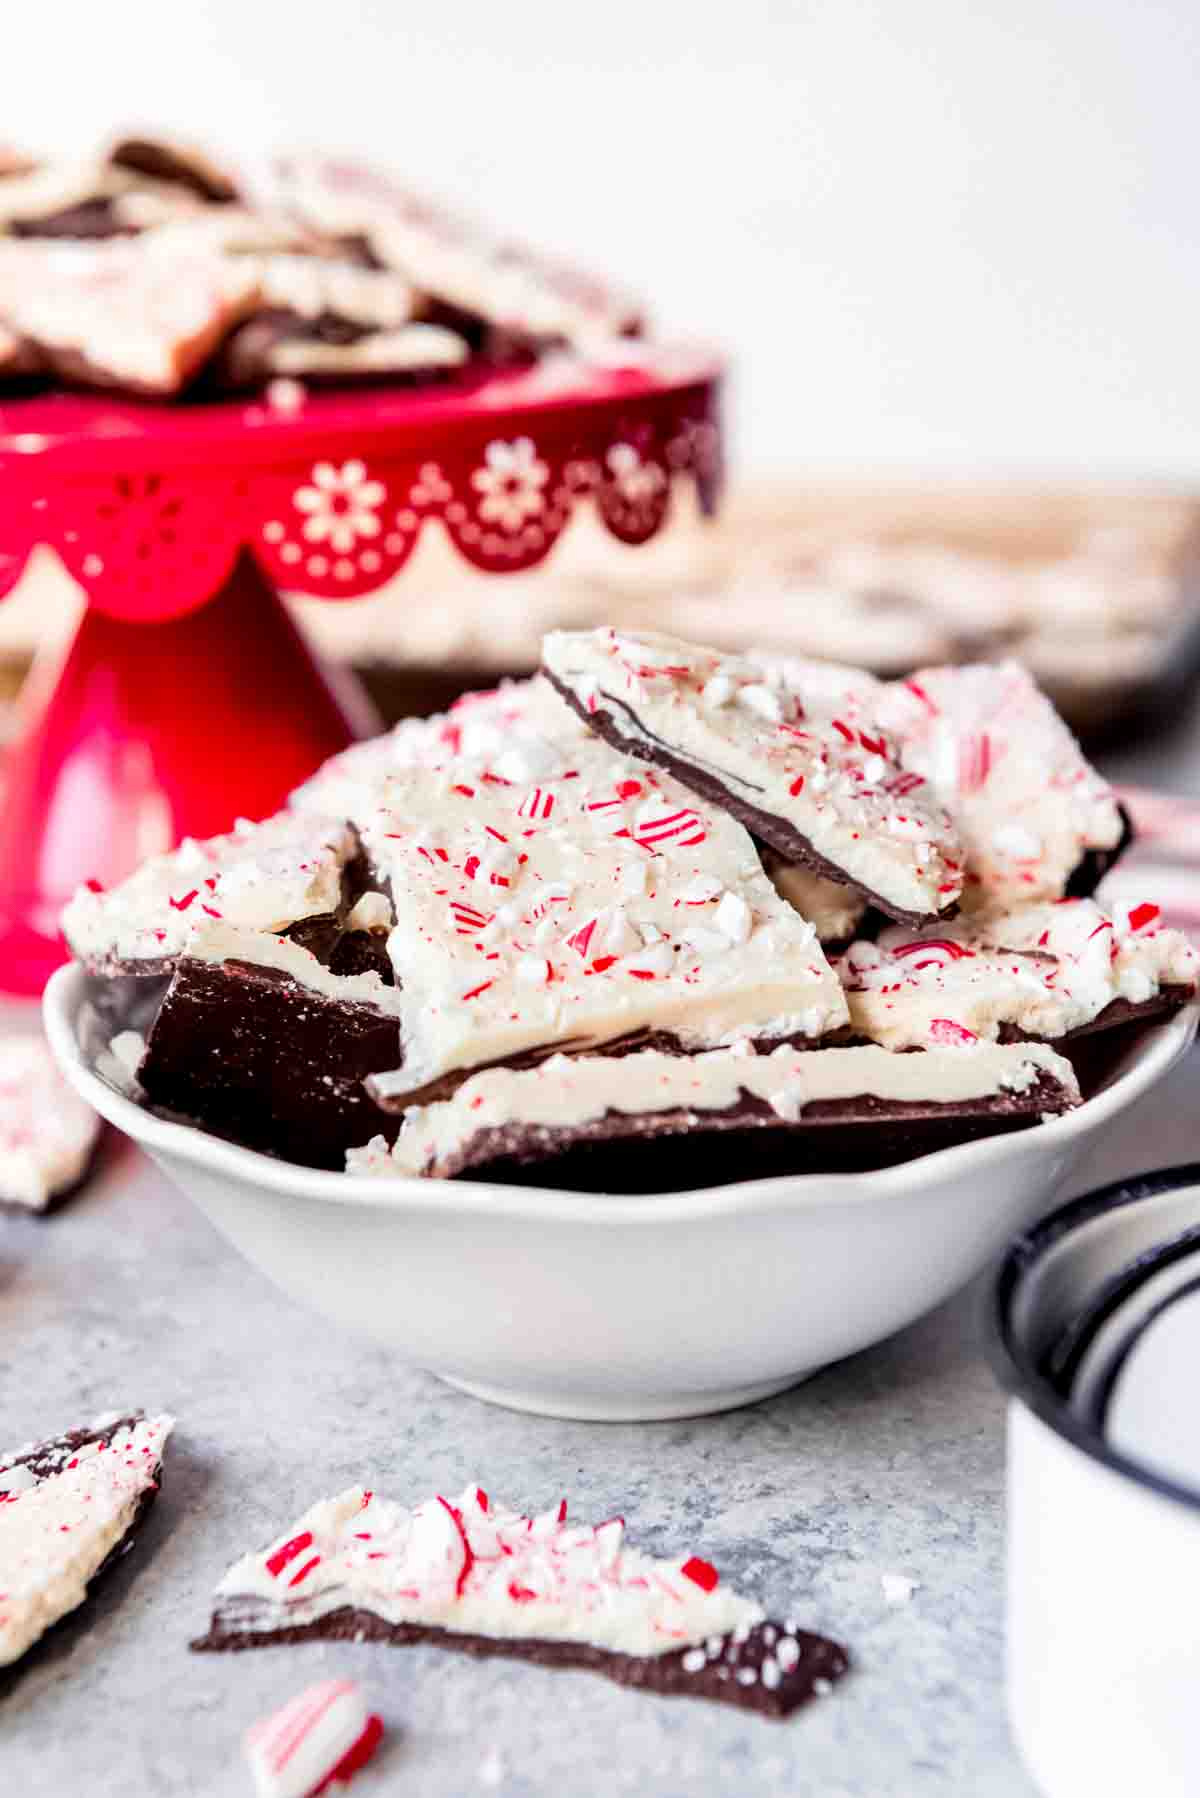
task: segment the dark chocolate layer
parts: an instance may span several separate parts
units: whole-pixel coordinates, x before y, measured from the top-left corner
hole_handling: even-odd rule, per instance
[[[1093,1019],[1053,1039],[1045,1036],[1034,1037],[1010,1025],[1001,1025],[998,1039],[1002,1042],[1043,1041],[1055,1044],[1070,1043],[1084,1037],[1124,1026],[1149,1022],[1178,1010],[1195,998],[1195,991],[1189,986],[1165,986],[1149,999],[1138,1003],[1119,996],[1110,1002]]]
[[[22,238],[44,238],[74,240],[101,240],[135,235],[138,228],[122,220],[112,198],[108,196],[96,196],[49,214],[11,221],[10,230],[14,236]]]
[[[402,1058],[398,1022],[369,1005],[332,1000],[275,971],[236,961],[217,964],[182,959],[153,1024],[138,1078],[149,1101],[243,1143],[305,1165],[341,1169],[346,1151],[378,1134],[393,1137],[399,1121],[378,1110],[363,1084],[369,1074],[396,1067]]]
[[[847,1171],[894,1164],[959,1142],[1028,1127],[1044,1116],[1072,1108],[1073,1095],[1044,1070],[1030,1088],[952,1104],[879,1099],[873,1096],[810,1102],[795,1122],[781,1119],[764,1100],[743,1091],[738,1105],[724,1110],[679,1110],[631,1115],[612,1111],[578,1124],[549,1126],[524,1123],[483,1128],[431,1171],[444,1179],[465,1175],[517,1184],[542,1184],[586,1190],[626,1192],[680,1190],[780,1174]]]
[[[739,1643],[735,1634],[713,1640],[717,1653],[710,1658],[706,1647],[676,1650],[659,1657],[632,1656],[579,1643],[485,1637],[414,1624],[391,1624],[368,1610],[344,1607],[313,1623],[272,1630],[244,1630],[225,1623],[218,1609],[208,1634],[190,1644],[195,1651],[230,1651],[315,1640],[362,1640],[386,1642],[398,1646],[429,1643],[481,1658],[498,1657],[527,1661],[538,1666],[591,1669],[619,1684],[663,1696],[695,1697],[728,1704],[778,1719],[786,1718],[815,1696],[822,1696],[849,1668],[846,1650],[828,1638],[775,1623],[756,1624]],[[779,1643],[786,1639],[795,1643],[797,1663],[785,1671],[778,1659]],[[762,1670],[769,1663],[772,1669],[765,1684]],[[695,1655],[702,1656],[702,1665],[693,1666]]]
[[[109,159],[114,165],[183,187],[209,203],[227,203],[237,199],[236,189],[229,179],[202,159],[193,157],[169,143],[134,137],[117,142],[110,152]]]
[[[556,678],[543,664],[541,672],[559,695],[595,734],[621,753],[640,758],[668,772],[682,784],[727,812],[787,861],[855,891],[893,920],[918,928],[952,919],[960,909],[956,901],[940,911],[922,913],[900,908],[869,887],[852,880],[843,869],[820,853],[794,825],[735,793],[713,772],[681,759],[641,725],[632,709],[607,692],[595,711],[588,710],[567,685]],[[625,713],[637,726],[637,734],[624,734],[616,718],[617,711]]]
[[[1131,815],[1126,805],[1120,804],[1118,808],[1122,821],[1122,833],[1116,845],[1110,849],[1093,848],[1086,851],[1067,882],[1066,897],[1091,897],[1103,878],[1117,863],[1134,841],[1135,833]]]

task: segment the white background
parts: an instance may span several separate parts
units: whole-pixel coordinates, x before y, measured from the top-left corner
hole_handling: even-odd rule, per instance
[[[738,357],[738,453],[743,466],[1022,472],[1200,479],[1200,234],[1197,230],[1200,0],[837,0],[822,3],[581,0],[291,0],[75,0],[71,5],[8,1],[5,35],[4,131],[18,142],[80,145],[118,121],[163,120],[255,150],[304,143],[366,149],[522,233],[636,279],[666,321],[728,340]]]

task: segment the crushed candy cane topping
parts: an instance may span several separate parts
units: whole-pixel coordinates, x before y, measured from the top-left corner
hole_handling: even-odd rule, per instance
[[[341,895],[343,869],[358,851],[354,831],[339,819],[282,813],[257,825],[240,819],[231,834],[202,841],[187,838],[174,852],[151,858],[121,884],[106,890],[93,881],[80,888],[63,912],[63,929],[74,955],[94,970],[119,972],[125,964],[159,964],[183,953],[214,924],[251,932],[279,932],[303,918],[336,911]]]
[[[880,687],[875,702],[878,716],[896,740],[904,769],[924,780],[950,812],[966,847],[968,874],[962,897],[963,907],[999,909],[1063,896],[1086,851],[1114,849],[1122,837],[1123,823],[1113,791],[1086,760],[1071,732],[1022,666],[1011,662],[923,669],[910,679]]]
[[[547,673],[591,713],[606,712],[622,744],[671,765],[681,780],[719,781],[732,799],[756,808],[755,831],[786,855],[797,835],[846,879],[900,915],[935,916],[954,909],[963,883],[962,845],[941,803],[917,775],[902,770],[894,744],[855,699],[842,704],[826,682],[792,686],[785,667],[764,667],[655,633],[608,630],[550,633],[543,642],[543,662]]]
[[[400,1099],[441,1076],[527,1051],[598,1045],[647,1027],[673,1032],[688,1050],[714,1047],[743,1038],[819,1037],[845,1020],[844,999],[812,929],[774,892],[748,834],[727,813],[694,801],[671,777],[633,764],[593,739],[560,747],[558,763],[540,774],[538,817],[526,807],[527,789],[494,780],[463,780],[461,764],[398,773],[383,786],[376,812],[359,820],[363,845],[376,877],[391,892],[397,921],[388,939],[402,1039],[403,1067],[374,1077],[371,1090],[381,1099]]]
[[[358,1486],[315,1505],[264,1553],[245,1556],[224,1577],[216,1591],[223,1628],[248,1633],[310,1623],[346,1605],[366,1610],[390,1623],[412,1623],[488,1637],[576,1642],[638,1656],[655,1656],[754,1624],[765,1615],[758,1604],[728,1589],[708,1561],[692,1554],[657,1560],[627,1545],[623,1518],[613,1517],[595,1526],[570,1522],[565,1500],[539,1515],[520,1514],[473,1484],[456,1498],[433,1497],[411,1510]]]
[[[1200,966],[1196,951],[1179,932],[1162,927],[1158,908],[1148,903],[1116,907],[1110,916],[1093,900],[1060,900],[981,915],[971,914],[939,928],[938,935],[916,935],[897,927],[884,930],[876,942],[855,941],[837,961],[854,1030],[893,1051],[949,1042],[955,1029],[973,1038],[994,1039],[1005,1026],[1051,1041],[1090,1024],[1115,1000],[1141,1005],[1155,999],[1164,988],[1194,990]]]

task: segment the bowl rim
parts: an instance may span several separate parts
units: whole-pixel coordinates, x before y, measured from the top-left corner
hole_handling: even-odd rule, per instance
[[[599,1195],[554,1188],[531,1188],[468,1180],[440,1181],[405,1175],[364,1177],[339,1171],[306,1168],[221,1139],[194,1125],[156,1117],[101,1079],[84,1058],[76,1027],[89,976],[80,964],[68,963],[53,974],[43,995],[43,1026],[61,1072],[78,1094],[112,1124],[142,1146],[292,1197],[375,1208],[501,1214],[530,1221],[572,1220],[637,1222],[653,1227],[669,1222],[727,1215],[752,1208],[797,1210],[897,1197],[932,1178],[969,1177],[1001,1161],[1082,1141],[1137,1099],[1183,1055],[1196,1033],[1200,1002],[1146,1026],[1131,1064],[1090,1100],[1027,1131],[1000,1134],[936,1150],[893,1167],[853,1173],[788,1174],[679,1192]]]
[[[1013,1308],[1024,1279],[1049,1250],[1098,1217],[1167,1192],[1200,1186],[1200,1161],[1132,1175],[1076,1196],[1016,1237],[999,1260],[988,1283],[985,1345],[992,1372],[1011,1399],[1022,1404],[1062,1441],[1102,1467],[1200,1516],[1200,1488],[1164,1473],[1111,1446],[1099,1428],[1082,1420],[1043,1372],[1013,1326]]]

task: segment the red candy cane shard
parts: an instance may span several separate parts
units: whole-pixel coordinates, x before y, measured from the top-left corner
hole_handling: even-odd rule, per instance
[[[355,1774],[367,1764],[374,1754],[384,1733],[382,1720],[379,1715],[372,1713],[368,1718],[362,1734],[316,1790],[314,1798],[332,1786],[342,1786],[348,1784]]]
[[[960,744],[959,757],[958,784],[961,792],[977,791],[986,783],[991,769],[992,755],[989,735],[985,732],[978,735],[967,735]]]
[[[698,814],[690,809],[684,809],[640,821],[635,828],[635,839],[641,846],[650,846],[662,842],[677,839],[680,847],[694,846],[704,841],[707,833]]]
[[[680,1570],[682,1574],[706,1592],[710,1592],[715,1589],[719,1582],[719,1576],[716,1569],[707,1561],[693,1556],[684,1563]]]
[[[451,900],[450,909],[454,921],[456,934],[467,935],[483,930],[492,920],[492,915],[483,913],[477,909],[462,902]]]
[[[975,952],[949,940],[943,939],[922,939],[906,944],[902,944],[891,951],[895,958],[904,958],[922,951],[941,951],[951,960],[974,958]]]
[[[573,949],[581,958],[586,956],[587,950],[597,925],[598,920],[594,917],[567,939],[567,947]]]
[[[976,1034],[965,1028],[953,1020],[945,1018],[938,1018],[931,1021],[929,1035],[931,1041],[942,1046],[962,1046],[976,1043],[979,1039]]]
[[[525,796],[518,808],[518,815],[540,821],[549,820],[554,808],[555,800],[553,792],[535,786]]]
[[[328,1680],[308,1688],[280,1711],[256,1724],[245,1737],[245,1751],[261,1798],[314,1798],[334,1785],[346,1784],[370,1759],[382,1739],[383,1725],[378,1715],[368,1714],[359,1689],[348,1680]]]
[[[305,1531],[285,1543],[266,1560],[267,1571],[275,1578],[288,1564],[312,1544],[313,1538],[311,1531]]]

